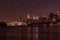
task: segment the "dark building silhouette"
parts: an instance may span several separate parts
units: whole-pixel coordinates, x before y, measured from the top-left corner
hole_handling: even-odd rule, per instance
[[[51,20],[54,16],[54,13],[52,11],[49,15],[49,17]]]
[[[48,18],[49,23],[57,23],[59,20],[59,14],[50,13],[49,16],[49,20]]]
[[[3,22],[0,22],[0,40],[6,40],[6,34],[7,24]]]
[[[2,22],[0,22],[0,27],[6,27],[8,25],[6,23]]]

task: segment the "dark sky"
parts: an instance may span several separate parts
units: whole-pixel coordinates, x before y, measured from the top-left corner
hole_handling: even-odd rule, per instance
[[[27,14],[29,14],[33,16],[33,15],[37,15],[42,16],[46,15],[46,16],[51,12],[57,13],[57,9],[58,10],[60,11],[60,0],[0,0],[0,20],[4,19],[5,21],[5,19],[9,20],[7,19],[12,20],[16,20],[20,17],[26,17]]]

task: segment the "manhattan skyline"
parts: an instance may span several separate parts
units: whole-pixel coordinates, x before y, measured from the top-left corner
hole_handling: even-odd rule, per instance
[[[0,0],[0,19],[5,19],[9,20],[7,19],[11,20],[15,20],[19,17],[25,17],[26,19],[26,15],[29,14],[33,16],[35,15],[36,16],[44,16],[44,15],[48,16],[50,14],[48,13],[54,12],[52,13],[56,13],[58,12],[56,11],[60,11],[60,7],[59,3],[60,5],[60,0]],[[60,12],[59,12],[59,13],[60,13]]]

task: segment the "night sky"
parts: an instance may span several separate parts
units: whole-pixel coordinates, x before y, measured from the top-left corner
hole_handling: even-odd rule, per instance
[[[38,16],[42,16],[46,15],[46,16],[51,12],[57,13],[57,11],[60,11],[60,0],[0,0],[0,20],[18,20],[19,18],[20,17],[24,17],[22,18],[26,17],[27,14],[29,14],[33,16],[35,15]]]

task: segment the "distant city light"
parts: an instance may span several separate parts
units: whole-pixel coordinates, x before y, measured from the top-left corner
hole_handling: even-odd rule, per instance
[[[29,14],[28,13],[27,17],[29,20],[31,18]]]

